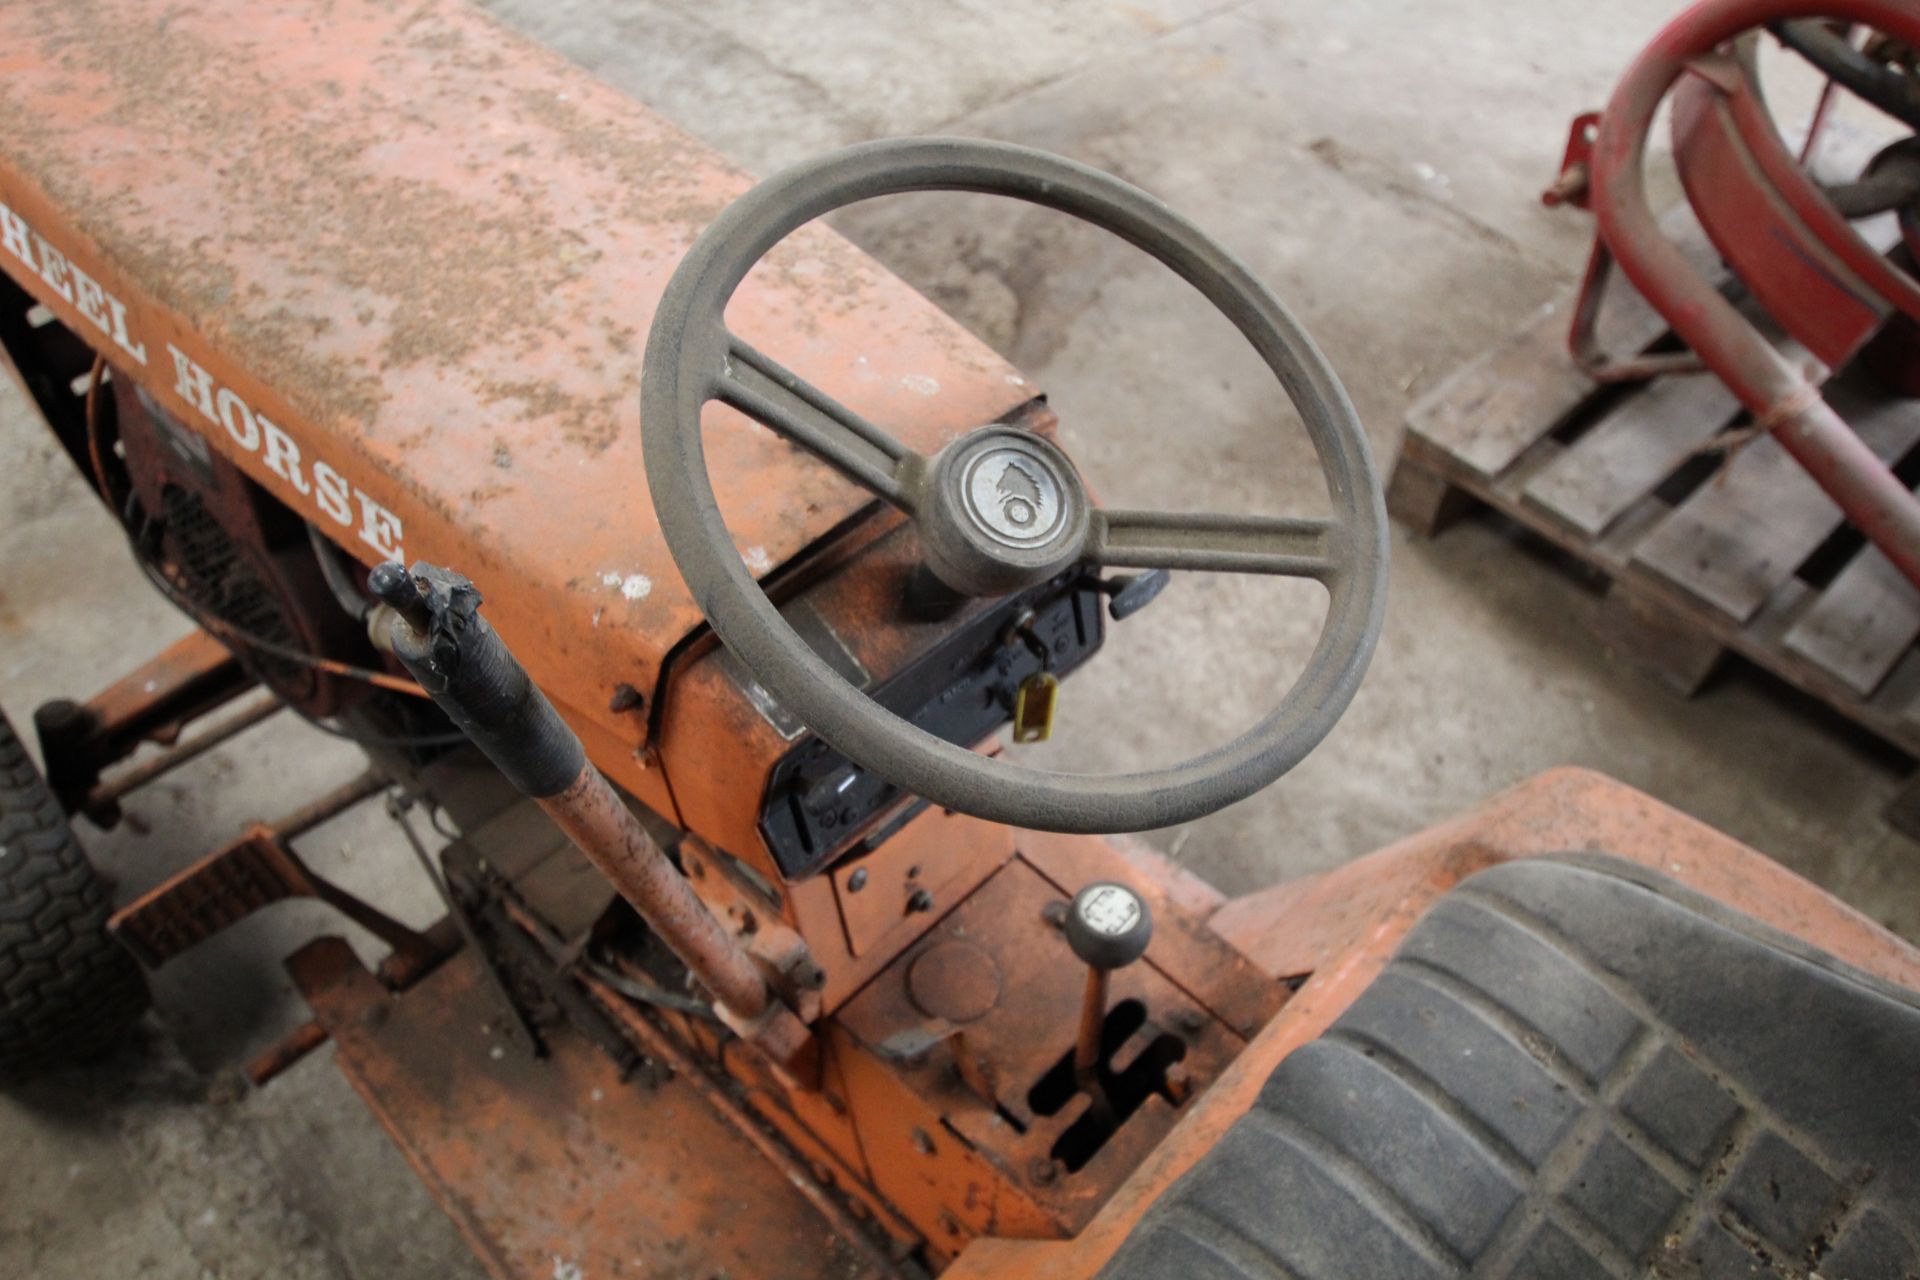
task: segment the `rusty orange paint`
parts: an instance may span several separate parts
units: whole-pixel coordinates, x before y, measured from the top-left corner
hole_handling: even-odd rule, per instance
[[[1044,913],[1067,896],[1022,856],[1000,870],[840,1011],[833,1030],[845,1039],[847,1069],[860,1072],[871,1097],[856,1087],[851,1109],[879,1185],[912,1198],[901,1207],[932,1239],[953,1243],[952,1221],[964,1236],[1068,1235],[1079,1229],[1178,1122],[1178,1111],[1154,1094],[1075,1171],[1052,1164],[1061,1137],[1082,1118],[1091,1100],[1079,1093],[1050,1111],[1033,1103],[1032,1087],[1074,1050],[1086,972]],[[1185,1047],[1180,1063],[1194,1080],[1208,1085],[1243,1047],[1242,1038],[1186,994],[1199,978],[1196,954],[1171,941],[1162,947],[1161,925],[1145,959],[1111,975],[1112,1002],[1138,1001],[1147,1021],[1117,1052],[1125,1060],[1162,1034],[1178,1035]],[[998,999],[960,1025],[925,1009],[911,985],[921,955],[960,945],[1004,976]],[[963,1036],[972,1066],[988,1068],[989,1080],[967,1081],[967,1062],[956,1052],[955,1035]],[[1246,978],[1271,989],[1272,981],[1247,965]]]
[[[790,918],[813,940],[812,957],[828,975],[820,1004],[820,1088],[794,1089],[754,1055],[730,1051],[702,1024],[680,1024],[680,1034],[749,1087],[749,1100],[797,1149],[903,1219],[940,1259],[958,1252],[978,1237],[1000,1234],[1064,1236],[1084,1224],[1180,1119],[1176,1108],[1156,1096],[1077,1173],[1047,1168],[1054,1141],[1081,1116],[1084,1098],[1049,1116],[1032,1115],[1027,1092],[1072,1046],[1081,982],[1078,965],[1042,912],[1071,894],[1051,876],[1121,875],[1150,898],[1161,925],[1148,959],[1115,979],[1114,998],[1143,1000],[1158,1031],[1176,1030],[1190,1044],[1182,1065],[1187,1089],[1209,1085],[1286,997],[1285,989],[1204,928],[1220,897],[1133,842],[1017,832],[933,810],[855,865],[870,873],[858,897],[874,896],[878,950],[855,956],[844,949],[838,873],[783,887],[776,902],[727,857],[691,836],[679,853],[695,892],[759,955],[766,935],[785,933]],[[913,988],[923,955],[959,945],[1005,979],[959,1024],[928,1008]],[[915,883],[926,885],[934,902],[922,916],[904,906]],[[1035,848],[1051,873],[1014,851]]]
[[[24,253],[0,250],[0,266],[181,421],[193,425],[259,483],[369,564],[399,549],[467,572],[489,598],[489,616],[613,779],[660,811],[671,811],[660,770],[643,767],[646,721],[608,709],[618,684],[651,692],[668,654],[703,622],[667,554],[645,492],[637,406],[641,349],[657,296],[686,245],[751,180],[667,122],[456,0],[412,4],[223,0],[183,8],[166,0],[75,0],[0,8],[0,203]],[[1035,394],[1015,372],[963,328],[830,231],[815,227],[793,236],[745,283],[728,316],[741,335],[920,450],[1003,415]],[[773,570],[864,507],[865,495],[765,431],[716,406],[706,443],[720,501],[748,562]],[[322,463],[345,518],[323,502]],[[270,427],[284,443],[270,461]]]
[[[549,818],[601,872],[732,1016],[755,1019],[775,1003],[764,978],[742,945],[695,895],[687,880],[652,839],[596,767],[588,763],[565,789],[537,801]]]
[[[102,737],[120,737],[127,728],[143,725],[156,707],[180,698],[184,703],[181,717],[148,727],[144,737],[167,745],[177,740],[184,721],[219,706],[252,686],[229,651],[205,631],[194,630],[98,693],[85,704]],[[206,688],[210,695],[203,699],[194,696],[195,689]]]
[[[297,984],[336,1045],[335,1062],[448,1213],[488,1272],[504,1280],[572,1274],[599,1278],[722,1274],[771,1280],[847,1280],[863,1272],[862,1260],[793,1183],[679,1075],[650,1084],[622,1080],[611,1061],[575,1034],[560,1029],[550,1035],[550,1058],[538,1062],[487,1029],[493,1010],[475,956],[459,955],[399,998],[380,985],[339,938],[312,943],[289,962]]]
[[[1154,1151],[1076,1238],[1063,1242],[977,1240],[945,1274],[947,1280],[1081,1280],[1097,1273],[1153,1200],[1212,1147],[1232,1122],[1247,1111],[1269,1075],[1288,1053],[1322,1033],[1373,980],[1416,920],[1448,889],[1473,872],[1504,861],[1574,849],[1602,850],[1640,863],[1909,990],[1920,990],[1920,952],[1758,852],[1631,788],[1586,770],[1560,769],[1538,775],[1462,816],[1332,871],[1228,902],[1212,919],[1219,932],[1271,975],[1312,975],[1212,1088],[1189,1107],[1179,1127]]]
[[[1371,981],[1416,919],[1458,880],[1502,860],[1588,847],[1634,859],[1892,981],[1920,989],[1920,954],[1754,851],[1624,786],[1584,771],[1562,770],[1536,778],[1471,813],[1337,870],[1230,902],[1134,841],[1011,833],[1018,852],[822,1021],[819,1086],[802,1090],[707,1023],[664,1012],[660,1024],[739,1083],[738,1098],[779,1134],[816,1196],[832,1190],[831,1219],[872,1224],[898,1247],[921,1246],[934,1269],[952,1277],[1092,1277],[1152,1200],[1218,1140],[1286,1054],[1322,1031]],[[1023,1113],[1029,1084],[1072,1045],[1081,974],[1043,911],[1092,870],[1131,883],[1152,901],[1159,926],[1145,962],[1114,975],[1114,999],[1142,998],[1160,1024],[1178,1023],[1192,1037],[1177,1106],[1157,1097],[1075,1175],[1039,1169],[1076,1103],[1051,1119]],[[340,1047],[346,1070],[484,1254],[530,1222],[550,1234],[572,1214],[582,1186],[528,1166],[509,1178],[488,1167],[487,1151],[523,1152],[551,1140],[528,1126],[575,1134],[595,1106],[570,1070],[538,1080],[516,1077],[492,1143],[451,1131],[474,1117],[448,1118],[444,1081],[429,1069],[409,1037],[434,1037],[433,1010],[390,1034],[364,1019],[371,987],[352,1006],[309,995],[325,1029],[375,1028]],[[929,1011],[914,985],[917,958],[940,946],[962,946],[1007,977],[970,990],[961,1023]],[[731,1190],[709,1185],[716,1161],[703,1157],[693,1181],[676,1188],[666,1219],[708,1232],[706,1248],[771,1247],[758,1216],[719,1233],[714,1214]],[[604,1137],[610,1179],[632,1177],[628,1147],[703,1131],[704,1121],[655,1098]],[[682,851],[694,884],[713,903],[727,884],[734,908],[718,913],[746,935],[756,930],[744,913],[779,909],[696,839]],[[462,1001],[432,983],[400,1005]],[[787,1217],[776,1224],[796,1241],[823,1224]],[[526,1275],[525,1261],[499,1261],[501,1274]],[[1243,1040],[1235,1022],[1266,1021]],[[771,1167],[762,1162],[739,1172],[750,1181]],[[447,1019],[484,1020],[456,1007]]]

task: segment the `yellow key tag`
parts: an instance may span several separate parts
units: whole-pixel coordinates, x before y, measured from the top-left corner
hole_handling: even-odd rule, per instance
[[[1053,728],[1059,683],[1055,676],[1045,671],[1039,671],[1025,678],[1018,687],[1013,715],[1013,740],[1017,743],[1043,742],[1049,739]]]

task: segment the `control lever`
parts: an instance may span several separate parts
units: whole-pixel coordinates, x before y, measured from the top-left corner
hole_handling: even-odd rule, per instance
[[[1171,573],[1165,569],[1155,569],[1146,572],[1099,580],[1098,585],[1102,593],[1109,596],[1108,612],[1114,622],[1122,621],[1146,607],[1161,593],[1171,580]]]
[[[1147,949],[1154,925],[1146,902],[1130,888],[1113,882],[1096,882],[1079,890],[1069,907],[1063,927],[1070,949],[1089,967],[1074,1058],[1075,1082],[1091,1099],[1093,1110],[1104,1115],[1109,1124],[1115,1123],[1114,1109],[1098,1076],[1111,973],[1137,961]]]

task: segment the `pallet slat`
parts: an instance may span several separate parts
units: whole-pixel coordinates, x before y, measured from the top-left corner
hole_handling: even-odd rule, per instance
[[[1407,427],[1489,480],[1501,472],[1540,436],[1576,410],[1598,385],[1574,360],[1568,349],[1568,334],[1579,287],[1575,285],[1541,308],[1517,333],[1451,375],[1428,394],[1409,412]],[[1640,353],[1669,333],[1666,322],[1616,269],[1608,286],[1596,326],[1596,339],[1607,352]],[[1661,218],[1662,231],[1704,275],[1718,282],[1727,274],[1691,208],[1682,204]]]
[[[1653,491],[1699,446],[1722,430],[1740,410],[1737,401],[1719,380],[1706,376],[1667,377],[1622,400],[1586,431],[1558,460],[1532,479],[1523,493],[1526,501],[1589,537],[1598,537],[1631,506]]]
[[[1543,307],[1527,327],[1448,379],[1410,414],[1408,427],[1489,479],[1505,469],[1539,434],[1539,422],[1555,423],[1579,405],[1592,391],[1595,383],[1575,364],[1566,347],[1568,297]]]
[[[1854,557],[1783,639],[1786,648],[1829,672],[1863,698],[1873,693],[1920,636],[1920,593],[1879,550],[1869,544]]]
[[[1838,506],[1773,438],[1753,440],[1643,541],[1634,556],[1634,568],[1661,578],[1739,622],[1750,620],[1769,598],[1844,521]],[[1892,463],[1920,441],[1920,404],[1887,399],[1874,393],[1863,375],[1852,374],[1833,383],[1828,399],[1879,458]]]

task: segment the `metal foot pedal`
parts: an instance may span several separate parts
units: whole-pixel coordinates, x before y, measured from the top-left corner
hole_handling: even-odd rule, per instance
[[[429,965],[438,953],[432,941],[312,872],[285,842],[385,788],[385,780],[369,773],[275,825],[255,824],[238,839],[199,860],[116,913],[107,921],[107,931],[149,969],[155,969],[264,907],[291,897],[310,897],[322,901],[372,933],[411,961]]]
[[[304,872],[265,826],[256,826],[240,839],[202,858],[110,918],[107,931],[133,953],[146,968],[154,969],[235,924],[257,910],[290,897],[315,896]]]

